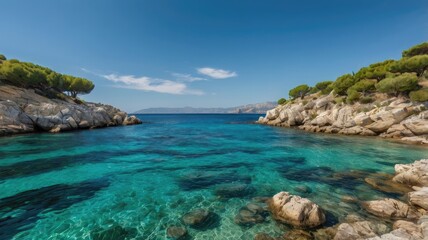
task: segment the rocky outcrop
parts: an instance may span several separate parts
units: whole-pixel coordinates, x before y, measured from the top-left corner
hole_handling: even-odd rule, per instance
[[[297,127],[305,131],[331,133],[350,135],[376,136],[399,139],[413,143],[428,144],[428,106],[428,102],[422,103],[414,103],[406,99],[398,98],[393,98],[368,104],[364,104],[356,103],[352,105],[341,103],[336,103],[333,94],[322,96],[315,94],[307,96],[304,100],[298,99],[284,105],[279,105],[274,109],[267,111],[266,116],[259,118],[258,123],[287,127]]]
[[[312,202],[308,199],[297,196],[292,195],[287,192],[281,192],[273,196],[273,197],[269,202],[269,208],[271,212],[273,217],[277,220],[284,223],[292,225],[296,227],[305,228],[310,228],[318,226],[325,222],[325,215],[323,210],[316,204]]]
[[[385,198],[387,199],[368,201],[362,203],[362,207],[368,212],[376,216],[384,218],[395,219],[417,219],[420,215],[416,210],[407,204],[403,202],[389,198]]]
[[[91,103],[75,102],[70,98],[63,96],[63,99],[53,99],[40,95],[35,89],[24,89],[6,85],[0,85],[0,136],[4,135],[22,133],[28,133],[37,131],[54,132],[60,132],[80,129],[97,128],[112,126],[140,124],[140,120],[134,116],[129,116],[124,112],[109,105]]]
[[[424,186],[428,187],[428,159],[422,159],[424,160],[416,161],[412,164],[399,164],[395,165],[395,171],[397,175],[392,179],[396,182],[401,183],[411,186],[418,186],[422,187]]]
[[[343,223],[338,226],[336,234],[333,240],[351,240],[364,239],[378,236],[378,234],[386,233],[388,231],[388,227],[383,224],[366,221],[357,221],[359,222],[347,223]]]

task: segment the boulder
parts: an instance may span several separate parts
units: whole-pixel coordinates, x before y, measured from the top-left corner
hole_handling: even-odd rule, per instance
[[[405,203],[394,199],[386,198],[381,200],[366,201],[361,204],[364,209],[368,212],[376,216],[384,218],[393,219],[416,219],[421,215],[417,211]]]
[[[266,118],[269,120],[273,120],[277,118],[278,118],[279,114],[278,110],[276,108],[271,110],[270,110],[266,112]]]
[[[201,227],[205,225],[208,221],[210,216],[210,212],[206,210],[200,209],[195,209],[185,214],[182,218],[182,219],[184,223],[185,224],[192,227]]]
[[[428,134],[428,120],[426,119],[417,119],[410,122],[403,123],[403,125],[416,135],[421,135]]]
[[[365,127],[367,128],[374,132],[379,134],[380,133],[384,132],[394,124],[394,120],[392,119],[388,119],[390,120],[381,121],[377,121],[370,124]]]
[[[174,239],[178,240],[186,238],[187,234],[187,232],[186,228],[177,226],[171,226],[167,228],[167,234],[168,238]]]
[[[423,239],[422,231],[421,226],[409,221],[397,220],[399,221],[394,222],[393,227],[394,230],[399,229],[401,229],[405,231],[416,239]]]
[[[428,159],[422,159],[424,160],[416,161],[411,164],[396,164],[395,167],[396,176],[393,179],[393,181],[405,184],[411,186],[422,186],[428,187]]]
[[[265,220],[265,212],[266,212],[263,208],[258,205],[254,204],[248,204],[247,206],[240,209],[238,214],[235,216],[234,221],[236,224],[244,226],[251,226],[255,224],[264,222]]]
[[[409,201],[412,205],[420,207],[426,209],[424,210],[428,210],[428,187],[424,187],[416,191],[408,193]]]
[[[334,236],[334,240],[351,240],[364,239],[377,236],[377,234],[386,232],[388,229],[386,225],[382,224],[377,224],[372,222],[366,221],[357,221],[359,222],[347,223],[343,223],[338,226],[336,235]]]
[[[265,233],[257,233],[254,238],[254,240],[275,240],[275,238],[274,238],[269,235]]]
[[[308,199],[297,196],[292,195],[287,192],[281,192],[273,196],[273,197],[269,202],[269,208],[271,212],[273,217],[277,220],[284,223],[292,225],[296,227],[306,228],[310,228],[318,226],[325,222],[325,215],[323,210],[316,204],[312,202]]]

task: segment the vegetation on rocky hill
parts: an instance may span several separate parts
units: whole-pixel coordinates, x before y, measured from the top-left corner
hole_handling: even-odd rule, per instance
[[[347,103],[353,103],[357,101],[364,103],[370,102],[375,94],[380,93],[384,93],[393,96],[399,96],[409,97],[413,101],[417,101],[421,102],[428,101],[428,88],[426,83],[428,82],[428,41],[410,48],[402,52],[402,58],[398,60],[388,60],[381,62],[372,64],[367,67],[361,68],[357,73],[345,74],[339,77],[334,81],[326,81],[317,83],[313,88],[306,85],[300,85],[290,90],[289,95],[292,100],[298,98],[303,98],[309,93],[318,93],[324,95],[329,94],[332,90],[336,94],[345,98]],[[284,104],[288,102],[282,97],[277,103]]]
[[[61,92],[65,92],[74,98],[76,98],[78,94],[89,94],[94,88],[94,83],[86,79],[58,73],[46,67],[27,62],[22,62],[18,60],[14,59],[7,60],[5,56],[0,54],[0,82],[3,82],[12,85],[25,88],[35,88],[40,89],[43,91],[48,91],[51,89]]]

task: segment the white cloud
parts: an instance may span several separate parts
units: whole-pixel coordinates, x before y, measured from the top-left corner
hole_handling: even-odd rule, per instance
[[[182,95],[183,94],[202,95],[205,93],[199,90],[193,89],[189,89],[185,83],[168,80],[152,78],[144,76],[138,77],[131,75],[122,75],[111,74],[107,75],[100,75],[104,78],[117,84],[116,87],[119,87],[132,89],[157,92],[161,93],[176,94]]]
[[[208,76],[215,79],[224,79],[234,77],[236,77],[238,73],[230,71],[221,69],[215,69],[213,68],[206,67],[202,68],[199,68],[197,69],[198,73]]]
[[[208,79],[200,77],[195,77],[189,74],[173,73],[170,74],[177,79],[177,81],[190,82],[206,80]]]

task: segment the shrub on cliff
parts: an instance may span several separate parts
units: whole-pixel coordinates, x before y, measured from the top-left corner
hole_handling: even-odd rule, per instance
[[[333,89],[332,90],[332,85],[333,81],[321,81],[323,82],[319,82],[311,89],[310,93],[316,93],[320,91],[321,91],[322,94],[326,94],[330,93]]]
[[[63,75],[48,68],[31,63],[25,62],[21,62],[15,59],[7,60],[0,61],[0,79],[12,85],[27,88],[39,88],[44,89],[53,88],[61,92],[68,91],[74,98],[78,94],[83,94],[90,93],[94,87],[94,84],[90,81],[86,79]]]
[[[350,91],[355,91],[364,94],[374,91],[376,89],[375,86],[376,82],[375,80],[371,80],[365,79],[366,80],[362,80],[356,83],[351,87],[348,90],[348,96]]]
[[[348,89],[355,84],[356,80],[351,74],[346,74],[338,78],[337,79],[332,85],[333,88],[336,93],[340,95],[345,95]]]
[[[300,85],[294,88],[289,91],[289,96],[294,99],[298,98],[299,96],[302,100],[306,94],[310,92],[311,88],[308,85],[304,84],[302,85]]]
[[[396,61],[394,60],[387,60],[385,61],[369,65],[368,67],[364,67],[359,70],[355,75],[356,80],[371,79],[381,80],[385,78],[389,72],[389,69],[391,65]]]
[[[285,98],[281,98],[277,101],[278,105],[285,105],[283,104],[287,103],[287,100]]]
[[[421,102],[423,102],[428,101],[428,88],[424,88],[419,90],[410,92],[409,96],[412,101]]]
[[[359,100],[361,96],[362,95],[358,92],[354,90],[350,91],[348,91],[348,97],[346,98],[346,102],[349,103],[353,103]]]
[[[391,64],[391,65],[389,69],[391,72],[398,73],[415,72],[419,77],[423,74],[425,70],[428,70],[428,55],[418,55],[408,58],[404,58]]]
[[[398,76],[386,78],[378,83],[376,84],[376,88],[379,92],[391,94],[398,96],[400,93],[405,94],[409,93],[411,91],[416,90],[419,88],[417,75],[414,73],[404,73]]]
[[[0,60],[3,61],[7,60],[5,56],[2,54],[0,54]]]
[[[403,51],[402,56],[405,57],[412,57],[418,55],[428,55],[428,42],[424,42],[424,43],[419,44],[412,47],[407,50]]]

